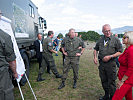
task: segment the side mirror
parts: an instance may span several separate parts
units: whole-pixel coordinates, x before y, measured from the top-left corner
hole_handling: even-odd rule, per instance
[[[44,19],[44,28],[47,29],[46,19],[45,21]]]

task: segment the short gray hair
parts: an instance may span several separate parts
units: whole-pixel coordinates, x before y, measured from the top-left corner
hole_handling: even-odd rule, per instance
[[[76,29],[72,28],[70,29],[69,30],[69,34],[70,32],[70,31],[74,30],[75,32],[75,30]]]
[[[102,30],[102,32],[105,26],[106,26],[110,27],[111,30],[111,27],[109,24],[105,24],[104,26],[103,24]]]
[[[129,31],[124,33],[128,38],[128,40],[129,44],[133,44],[133,31]]]

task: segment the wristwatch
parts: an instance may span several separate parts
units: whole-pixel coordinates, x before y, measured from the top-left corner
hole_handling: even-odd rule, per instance
[[[113,55],[110,55],[112,60],[113,56]]]

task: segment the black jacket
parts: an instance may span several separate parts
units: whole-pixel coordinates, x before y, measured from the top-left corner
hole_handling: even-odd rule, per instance
[[[40,45],[39,40],[35,40],[37,41],[34,41],[34,47],[36,52],[36,56],[37,58],[41,57],[42,53],[40,51]]]

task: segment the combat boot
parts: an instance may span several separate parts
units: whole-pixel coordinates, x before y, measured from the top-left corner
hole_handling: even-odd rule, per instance
[[[44,80],[40,74],[39,74],[37,78],[37,82],[44,81],[45,79]]]
[[[109,95],[108,91],[105,91],[105,95],[98,100],[111,100],[109,99]]]
[[[65,81],[62,81],[61,85],[57,88],[60,89],[61,89],[65,87]]]
[[[78,81],[74,80],[73,88],[74,90],[77,86],[77,82]]]
[[[48,75],[49,74],[52,74],[50,70],[47,70]]]
[[[110,100],[109,97],[110,96],[104,96],[99,99],[100,100]],[[112,100],[112,99],[111,98],[111,100]]]
[[[50,69],[48,65],[47,69],[47,73],[52,74]]]
[[[62,75],[58,74],[57,73],[56,78],[62,78]]]

